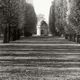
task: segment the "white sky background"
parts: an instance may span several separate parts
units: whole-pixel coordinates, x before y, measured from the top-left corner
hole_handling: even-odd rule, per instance
[[[44,14],[45,17],[48,22],[49,15],[49,12],[51,4],[51,1],[53,0],[33,0],[33,4],[36,12],[36,14]]]

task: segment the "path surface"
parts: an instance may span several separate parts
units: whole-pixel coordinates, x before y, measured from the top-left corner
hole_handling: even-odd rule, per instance
[[[80,44],[77,44],[73,42],[68,41],[63,38],[54,38],[50,37],[44,38],[39,38],[33,37],[35,38],[23,38],[20,40],[6,44],[1,43],[3,41],[0,41],[0,78],[2,80],[80,80]]]

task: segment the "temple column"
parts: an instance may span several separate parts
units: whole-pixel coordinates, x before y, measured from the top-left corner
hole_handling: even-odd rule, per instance
[[[37,36],[41,36],[41,30],[39,24],[37,27]]]

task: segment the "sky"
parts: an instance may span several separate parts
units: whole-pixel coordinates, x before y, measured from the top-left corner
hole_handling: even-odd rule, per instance
[[[39,14],[43,14],[45,17],[48,22],[49,15],[49,12],[51,4],[51,1],[53,0],[33,0],[33,4],[37,15]]]

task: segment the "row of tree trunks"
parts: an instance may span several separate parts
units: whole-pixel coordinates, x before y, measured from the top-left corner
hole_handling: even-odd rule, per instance
[[[10,33],[9,35],[10,31],[9,33],[9,27],[7,25],[4,30],[4,36],[3,43],[9,43],[10,39],[9,41],[10,37]]]
[[[17,30],[15,26],[15,28],[10,28],[12,27],[8,26],[4,29],[4,36],[3,43],[9,43],[10,41],[14,41],[20,39],[20,30],[18,28]]]
[[[65,39],[69,39],[67,40],[75,42],[80,43],[80,35],[78,34],[65,34]]]

